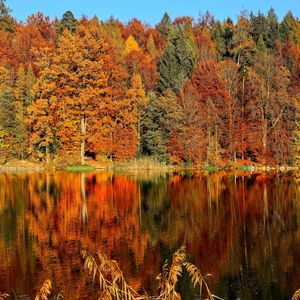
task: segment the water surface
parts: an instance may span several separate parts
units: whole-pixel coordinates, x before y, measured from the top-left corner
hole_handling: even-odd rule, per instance
[[[105,251],[108,256],[118,261],[129,283],[137,289],[144,289],[150,294],[154,292],[156,286],[155,277],[161,270],[162,263],[167,259],[182,245],[186,245],[190,260],[200,267],[203,273],[214,274],[209,282],[214,292],[225,299],[290,299],[293,292],[300,287],[300,214],[299,185],[293,174],[233,174],[221,173],[207,174],[191,173],[187,174],[142,172],[123,174],[115,174],[108,172],[74,173],[60,171],[16,174],[0,174],[0,292],[33,297],[46,278],[51,279],[55,292],[64,291],[65,299],[97,299],[96,287],[92,290],[87,273],[83,270],[80,249],[87,249],[93,253],[99,250]],[[185,275],[179,286],[184,299],[195,299],[194,293]]]

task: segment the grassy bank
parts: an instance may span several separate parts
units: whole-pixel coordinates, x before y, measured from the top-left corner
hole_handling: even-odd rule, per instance
[[[65,170],[71,172],[77,172],[92,171],[97,169],[114,170],[126,171],[127,170],[159,170],[163,171],[184,170],[195,170],[207,172],[215,172],[223,170],[228,171],[260,172],[298,170],[298,166],[280,165],[253,162],[248,160],[241,160],[234,162],[224,162],[219,165],[210,165],[204,164],[196,165],[188,163],[185,163],[174,165],[159,161],[159,160],[153,157],[142,157],[122,162],[114,162],[108,159],[103,159],[100,161],[91,160],[87,161],[85,165],[75,164],[69,165],[66,163],[62,164],[53,162],[51,164],[47,164],[40,162],[34,162],[26,160],[21,160],[13,159],[0,166],[0,171],[4,172],[25,171],[54,170]]]
[[[95,170],[95,167],[90,165],[70,165],[66,167],[65,170],[71,172],[78,172],[91,171]]]

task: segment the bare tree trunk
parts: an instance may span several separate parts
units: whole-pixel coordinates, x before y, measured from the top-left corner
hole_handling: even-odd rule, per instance
[[[140,115],[138,112],[138,120],[137,129],[137,133],[138,137],[137,135],[138,141],[137,150],[137,154],[140,154],[141,147],[141,143],[140,141],[141,137],[139,136],[141,136],[140,131],[140,126],[141,128],[140,123]]]
[[[49,146],[46,146],[46,163],[49,164],[50,162],[50,155]]]
[[[243,76],[242,81],[242,125],[241,123],[242,127],[241,130],[242,146],[242,160],[244,160],[244,102],[245,86],[245,76]]]
[[[82,115],[80,120],[81,132],[81,145],[80,150],[81,164],[84,165],[85,163],[85,142],[86,126],[86,120],[84,116]]]
[[[264,111],[262,107],[262,138],[263,154],[265,155],[267,151],[267,132],[268,130],[267,125],[267,121],[264,116]]]

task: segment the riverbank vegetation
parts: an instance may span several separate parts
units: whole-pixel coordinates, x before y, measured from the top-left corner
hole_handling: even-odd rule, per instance
[[[274,164],[295,164],[299,156],[299,135],[300,21],[289,11],[282,20],[278,20],[275,11],[271,8],[267,14],[242,12],[234,23],[230,18],[219,22],[209,13],[203,14],[196,20],[184,16],[171,20],[167,12],[158,24],[152,27],[135,18],[125,24],[113,18],[106,20],[83,17],[77,20],[69,10],[59,19],[53,20],[39,12],[28,17],[25,23],[16,22],[4,0],[0,0],[0,165],[14,158],[57,164],[84,164],[86,159],[122,162],[141,157],[151,156],[166,164],[191,165],[225,165],[238,160]]]

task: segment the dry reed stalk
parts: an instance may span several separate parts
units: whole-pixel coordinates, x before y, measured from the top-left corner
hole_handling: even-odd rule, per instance
[[[60,291],[56,297],[56,300],[59,300],[64,299],[63,292],[64,291]]]
[[[121,299],[132,300],[136,300],[147,299],[147,296],[142,296],[130,286],[127,283],[116,261],[108,259],[108,258],[104,253],[100,252],[97,253],[97,261],[87,250],[82,250],[81,254],[84,260],[84,268],[88,270],[89,274],[93,275],[93,284],[97,275],[98,275],[99,281],[99,285],[101,293],[100,299],[105,300]]]
[[[178,280],[181,276],[183,271],[183,265],[186,260],[186,254],[185,247],[183,246],[174,253],[170,269],[168,267],[168,262],[166,261],[163,267],[163,271],[157,276],[158,284],[158,295],[156,299],[169,300],[169,299],[173,300],[177,300],[181,299],[180,294],[175,290]]]
[[[197,284],[199,287],[199,294],[201,299],[203,288],[205,288],[207,295],[208,299],[210,300],[219,299],[223,299],[213,294],[210,290],[208,285],[206,281],[207,276],[211,276],[211,274],[207,274],[203,276],[199,269],[193,264],[185,261],[184,266],[189,274],[192,282],[195,288],[196,288]]]

